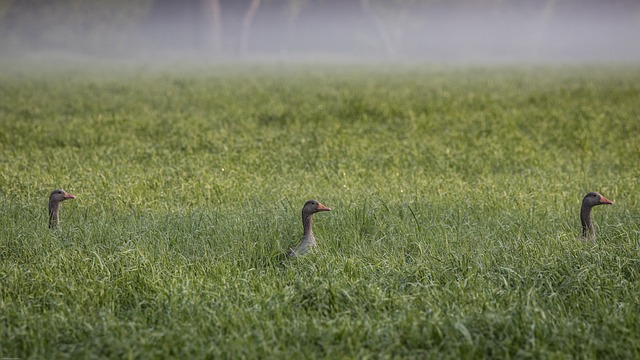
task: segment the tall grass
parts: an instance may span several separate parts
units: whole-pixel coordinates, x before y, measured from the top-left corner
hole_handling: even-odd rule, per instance
[[[9,64],[0,76],[0,316],[0,357],[37,358],[233,358],[308,357],[312,358],[481,357],[639,358],[640,354],[640,227],[639,180],[640,174],[640,70],[637,66],[496,68],[468,68],[284,65],[177,65],[173,67],[59,65],[53,70],[34,70],[34,64]],[[285,261],[282,254],[301,237],[300,211],[304,201],[314,197],[334,210],[317,215],[314,224],[320,252],[294,261]],[[600,191],[617,204],[593,210],[598,240],[592,243],[579,242],[578,205],[587,191]],[[62,205],[61,230],[51,231],[46,227],[47,193],[60,186],[78,197]]]

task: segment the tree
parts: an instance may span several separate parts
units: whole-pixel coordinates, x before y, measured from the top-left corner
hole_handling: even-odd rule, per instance
[[[364,13],[370,18],[375,28],[377,35],[383,46],[387,55],[391,57],[396,57],[396,52],[395,47],[385,25],[377,15],[372,8],[370,0],[359,0]]]
[[[222,22],[222,13],[220,4],[220,0],[203,0],[204,4],[205,12],[209,15],[211,27],[210,28],[209,36],[207,36],[208,40],[209,38],[208,45],[214,52],[219,53],[222,51],[222,40],[223,36],[222,29],[223,31]]]
[[[248,52],[251,29],[255,16],[261,3],[261,0],[252,0],[250,5],[244,17],[242,22],[242,26],[240,44],[240,51],[242,55],[246,55]]]

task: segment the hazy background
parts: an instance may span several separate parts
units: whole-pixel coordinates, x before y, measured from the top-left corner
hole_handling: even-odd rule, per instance
[[[295,0],[111,0],[0,0],[0,49],[5,56],[62,54],[104,58],[159,58],[194,57],[233,59],[277,58],[292,59],[312,59],[326,57],[371,60],[464,61],[640,61],[640,0]]]

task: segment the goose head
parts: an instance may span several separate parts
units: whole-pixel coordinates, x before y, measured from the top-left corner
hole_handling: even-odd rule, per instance
[[[591,207],[599,205],[610,205],[614,202],[606,198],[597,192],[591,192],[587,194],[583,200],[582,206],[591,208]]]
[[[75,196],[69,193],[68,193],[61,189],[57,189],[53,191],[52,192],[49,199],[50,203],[58,203],[65,200],[71,199],[75,199]]]
[[[315,200],[309,200],[305,202],[305,203],[302,210],[303,216],[306,216],[311,215],[318,212],[325,211],[330,211],[332,210],[328,207]]]

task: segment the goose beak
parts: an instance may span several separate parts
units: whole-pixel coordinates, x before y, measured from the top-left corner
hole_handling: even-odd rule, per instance
[[[603,196],[601,196],[599,200],[599,203],[602,204],[614,204],[614,202],[608,199]]]
[[[65,191],[64,198],[65,199],[75,199],[75,196],[69,193],[66,193]]]
[[[317,211],[331,211],[331,208],[327,207],[320,203],[318,203]]]

